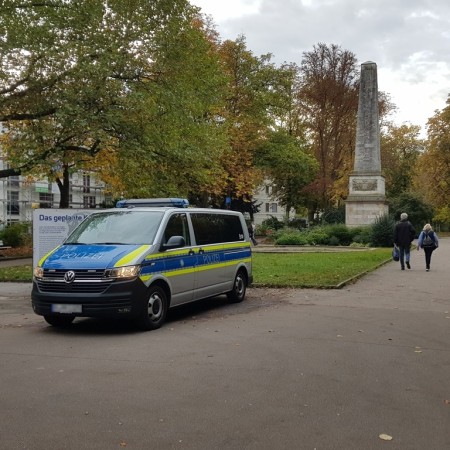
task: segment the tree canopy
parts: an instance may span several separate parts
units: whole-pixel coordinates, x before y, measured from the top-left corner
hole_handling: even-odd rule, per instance
[[[191,167],[190,177],[202,183],[214,173],[214,162],[221,150],[220,139],[215,121],[211,119],[217,109],[223,81],[217,60],[211,52],[211,46],[199,24],[197,10],[184,0],[164,1],[133,0],[129,2],[93,0],[36,2],[13,0],[1,6],[0,30],[3,36],[0,75],[0,121],[4,123],[7,132],[3,142],[11,164],[19,172],[59,179],[63,171],[92,168],[94,158],[100,178],[106,171],[109,185],[116,192],[126,190],[132,194],[153,194],[158,190],[156,181],[166,188],[167,176],[175,168]],[[163,174],[150,181],[152,192],[137,184],[145,168],[150,175]],[[185,184],[179,187],[173,178],[168,191],[186,188],[185,178],[177,177]],[[114,166],[118,176],[110,177],[112,162],[119,162]]]
[[[272,54],[256,56],[247,47],[245,36],[222,42],[212,22],[186,0],[50,0],[43,2],[28,0],[0,2],[0,120],[3,130],[0,143],[10,168],[0,171],[0,177],[20,174],[57,181],[61,189],[61,207],[68,207],[70,173],[77,171],[95,172],[114,197],[185,196],[201,206],[225,206],[225,198],[231,198],[233,206],[252,212],[257,208],[251,198],[264,177],[272,180],[275,194],[286,209],[308,207],[311,218],[315,212],[341,206],[348,192],[348,178],[353,168],[359,88],[359,69],[355,54],[336,45],[320,43],[302,54],[301,63],[285,63],[278,67],[272,61]],[[395,198],[412,190],[419,190],[441,215],[450,209],[448,180],[449,110],[448,106],[430,119],[428,129],[430,138],[426,145],[418,136],[418,127],[411,125],[396,126],[384,121],[381,142],[382,160],[388,197]],[[380,117],[383,122],[393,107],[387,94],[379,93]]]

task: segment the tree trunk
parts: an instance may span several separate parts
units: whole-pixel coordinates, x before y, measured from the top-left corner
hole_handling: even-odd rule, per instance
[[[65,209],[69,208],[69,204],[70,196],[69,198],[70,185],[69,172],[68,165],[63,165],[63,181],[58,177],[56,178],[56,182],[59,188],[60,192],[60,202],[59,206],[61,209]]]

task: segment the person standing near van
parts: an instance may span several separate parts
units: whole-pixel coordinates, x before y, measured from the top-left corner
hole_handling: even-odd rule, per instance
[[[254,245],[258,245],[258,243],[255,238],[255,227],[253,223],[250,223],[248,226],[248,231],[250,239],[253,244]]]
[[[410,252],[411,244],[415,237],[415,230],[411,223],[409,222],[407,213],[402,213],[400,217],[400,221],[395,225],[394,232],[394,243],[399,249],[399,259],[401,267],[401,270],[405,270],[405,262],[407,268],[410,269]]]
[[[419,236],[417,249],[418,251],[423,248],[425,255],[426,271],[430,271],[431,256],[434,250],[439,247],[439,242],[437,234],[433,231],[431,226],[428,222],[424,227]]]

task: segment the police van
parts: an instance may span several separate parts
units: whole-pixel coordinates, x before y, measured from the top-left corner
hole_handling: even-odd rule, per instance
[[[240,212],[212,209],[159,206],[143,206],[129,202],[118,207],[93,213],[80,223],[63,243],[40,260],[34,270],[32,294],[32,306],[35,313],[42,316],[52,326],[67,326],[77,317],[122,317],[134,320],[141,329],[150,330],[159,328],[164,322],[169,308],[206,298],[226,293],[231,302],[240,302],[244,299],[247,287],[252,281],[252,267],[251,246],[244,218]]]

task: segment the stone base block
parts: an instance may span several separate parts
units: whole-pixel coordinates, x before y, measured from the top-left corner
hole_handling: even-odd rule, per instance
[[[360,201],[346,200],[346,226],[353,227],[373,224],[378,217],[388,214],[388,204],[383,200],[373,200],[375,201],[364,200]]]

